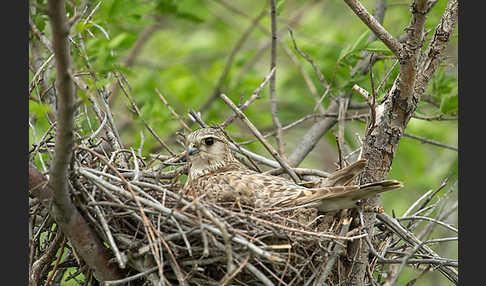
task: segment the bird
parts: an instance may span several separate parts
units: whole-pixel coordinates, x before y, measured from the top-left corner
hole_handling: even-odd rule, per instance
[[[283,177],[257,172],[249,169],[240,164],[230,149],[230,141],[221,127],[213,126],[196,130],[186,136],[186,152],[188,164],[188,176],[182,192],[200,198],[204,197],[217,202],[236,202],[241,205],[247,206],[260,211],[290,208],[316,208],[320,211],[325,212],[354,208],[360,205],[361,200],[382,192],[402,187],[402,183],[396,180],[389,180],[361,185],[354,185],[350,184],[353,180],[366,166],[366,160],[359,160],[352,164],[333,173],[322,181],[318,185],[310,188],[293,182]]]

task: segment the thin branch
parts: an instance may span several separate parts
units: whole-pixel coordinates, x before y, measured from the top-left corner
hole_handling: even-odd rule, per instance
[[[259,98],[260,98],[260,94],[263,89],[267,83],[274,74],[276,69],[274,67],[270,72],[264,79],[262,83],[257,87],[249,98],[240,106],[239,107],[241,111],[245,110],[253,101]],[[230,124],[237,118],[237,114],[234,114],[228,118],[221,124],[220,125],[223,129]]]
[[[167,107],[172,114],[172,115],[176,117],[176,118],[184,129],[189,132],[191,132],[192,131],[169,104],[168,102],[163,96],[157,88],[155,88],[155,90],[159,97]]]
[[[429,144],[441,147],[455,151],[459,151],[458,148],[459,147],[449,145],[439,142],[429,139],[425,138],[415,135],[407,133],[404,133],[404,136],[418,140],[422,142],[423,143]]]
[[[161,139],[153,129],[145,120],[141,115],[141,113],[136,104],[132,96],[127,91],[121,81],[119,76],[116,72],[115,74],[115,78],[116,77],[120,87],[121,87],[123,92],[127,98],[130,102],[135,111],[135,112],[142,121],[145,126],[158,142],[173,156],[175,155],[174,151]],[[126,81],[125,77],[123,75],[120,77]]]
[[[315,63],[310,56],[309,56],[300,50],[297,45],[295,39],[293,35],[293,32],[291,28],[289,28],[289,32],[291,39],[293,43],[294,49],[304,58],[311,64],[319,79],[323,85],[326,90],[328,90],[330,87],[326,80],[324,76],[319,69]]]
[[[279,153],[285,161],[286,156],[282,139],[282,127],[279,119],[278,118],[277,108],[276,93],[276,71],[270,78],[269,86],[270,92],[270,99],[271,111],[272,119],[276,133],[275,137]],[[270,69],[272,70],[276,69],[277,57],[277,40],[278,34],[277,30],[276,7],[276,0],[270,0],[271,8],[271,38],[272,42],[271,47],[271,56]]]
[[[252,132],[259,140],[264,146],[267,150],[280,164],[287,172],[296,183],[300,183],[300,179],[291,168],[290,166],[266,140],[258,130],[248,119],[238,107],[225,95],[221,94],[220,96],[223,100],[240,118],[249,128]]]

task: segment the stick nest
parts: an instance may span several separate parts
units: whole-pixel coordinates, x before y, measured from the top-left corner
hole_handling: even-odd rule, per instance
[[[70,177],[74,201],[87,220],[91,222],[98,233],[113,253],[113,262],[128,270],[130,276],[142,272],[137,277],[155,282],[161,278],[166,284],[193,285],[263,285],[291,284],[298,285],[312,278],[326,280],[337,274],[325,267],[327,261],[341,253],[346,241],[362,237],[348,233],[349,221],[318,213],[316,209],[300,209],[282,212],[277,211],[261,213],[234,203],[223,205],[207,201],[203,198],[194,199],[181,192],[186,171],[184,154],[164,158],[162,164],[152,167],[147,167],[153,162],[146,162],[132,151],[124,150],[113,153],[111,158],[104,157],[92,150],[84,147],[75,151],[75,165]]]

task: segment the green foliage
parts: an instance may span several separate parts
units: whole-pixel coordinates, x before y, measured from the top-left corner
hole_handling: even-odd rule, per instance
[[[440,109],[441,113],[445,114],[449,114],[453,115],[457,114],[458,108],[458,96],[456,93],[455,95],[445,96],[443,97],[441,102]]]
[[[393,54],[389,48],[382,42],[379,40],[375,40],[367,45],[365,49],[368,51],[376,53],[390,56]]]
[[[30,100],[32,101],[29,101],[29,113],[34,114],[38,117],[38,118],[43,117],[50,111],[51,107],[47,104],[41,103],[34,101]]]
[[[186,120],[189,109],[198,110],[214,92],[230,53],[244,32],[264,7],[270,8],[268,1],[225,1],[238,9],[240,13],[227,9],[217,1],[177,0],[132,1],[128,0],[104,0],[89,21],[80,20],[71,28],[72,40],[82,47],[72,49],[73,70],[77,72],[93,72],[97,77],[81,76],[95,95],[95,88],[109,87],[116,79],[108,74],[114,70],[124,72],[133,91],[133,98],[141,111],[141,115],[161,138],[167,138],[177,151],[182,150],[172,136],[181,126],[156,94],[155,87],[159,90],[178,114]],[[291,24],[298,47],[311,57],[330,85],[333,97],[349,91],[355,83],[371,92],[370,75],[354,73],[353,68],[361,58],[363,51],[371,51],[385,57],[372,66],[376,88],[395,62],[389,49],[379,40],[368,43],[370,32],[342,1],[321,2],[305,10],[310,1],[293,1],[277,0],[277,11],[280,43],[291,51],[316,89],[319,97],[326,91],[311,65],[295,51],[286,28],[298,11],[304,8],[302,18]],[[445,176],[457,177],[457,152],[422,143],[404,136],[399,145],[389,177],[406,182],[404,190],[383,194],[383,201],[386,211],[400,214],[427,190],[437,187]],[[258,52],[270,39],[270,13],[268,13],[245,41],[236,55],[221,89],[235,102],[245,101],[260,84],[270,69],[270,51]],[[279,119],[285,125],[313,112],[316,102],[299,69],[278,45],[276,78]],[[433,76],[425,92],[441,107],[437,108],[421,101],[417,113],[424,116],[454,116],[458,114],[457,74],[445,63]],[[143,155],[165,152],[133,112],[124,94],[120,90],[111,99],[115,122],[120,125],[120,134],[126,147],[138,148],[141,142],[140,131],[144,134]],[[457,121],[432,122],[412,118],[405,132],[457,146]],[[328,170],[337,160],[335,137],[329,131],[300,166]],[[272,130],[273,126],[270,110],[268,85],[260,96],[244,113],[264,133]],[[410,20],[409,6],[396,5],[387,8],[384,26],[394,36],[401,36]],[[29,100],[29,111],[36,129],[37,141],[49,127],[46,117],[50,106]],[[218,98],[201,116],[208,123],[220,123],[234,113]],[[345,121],[345,138],[350,151],[359,146],[358,136],[363,139],[365,123],[354,121]],[[291,131],[284,132],[288,156],[314,121],[309,119]],[[156,23],[160,27],[144,42],[132,66],[125,67],[124,62],[145,28]],[[31,18],[40,31],[50,37],[49,18],[39,9],[31,9]],[[447,2],[439,0],[428,16],[426,28],[435,29]],[[77,114],[82,134],[89,134],[100,125],[90,111],[89,123],[84,113]],[[226,129],[238,142],[252,138],[247,128],[237,121]],[[390,73],[379,94],[379,102],[390,89],[399,71],[398,63]],[[265,156],[269,156],[260,143],[245,146]],[[77,96],[90,108],[86,93],[77,89]],[[67,2],[67,10],[72,16],[74,10],[70,3],[81,5],[81,0]],[[92,10],[100,1],[88,1],[88,12]],[[371,11],[375,1],[360,1]],[[329,94],[321,104],[328,106],[332,100]],[[364,102],[361,97],[353,95],[352,102]],[[37,0],[37,5],[46,8],[45,1]],[[433,285],[419,280],[415,285]],[[51,85],[55,71],[48,74]],[[406,277],[396,285],[406,285]],[[29,144],[34,144],[31,129]],[[38,99],[37,90],[31,96]],[[457,40],[453,39],[452,48]]]

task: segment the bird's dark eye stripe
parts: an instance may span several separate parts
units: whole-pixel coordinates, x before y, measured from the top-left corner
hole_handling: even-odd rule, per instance
[[[211,145],[214,144],[214,138],[210,137],[208,137],[204,139],[204,143],[207,145]]]

